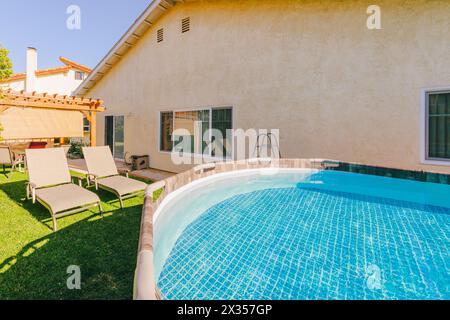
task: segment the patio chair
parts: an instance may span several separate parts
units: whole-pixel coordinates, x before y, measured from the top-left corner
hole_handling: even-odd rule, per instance
[[[119,198],[121,208],[123,208],[123,200],[129,198],[145,193],[147,186],[145,183],[132,179],[128,178],[128,172],[126,173],[126,177],[119,175],[116,165],[112,156],[111,149],[107,146],[100,147],[83,147],[83,152],[88,171],[88,181],[94,181],[96,189],[100,188],[113,193]]]
[[[99,197],[96,194],[81,187],[81,180],[79,180],[79,185],[72,183],[69,169],[63,148],[54,148],[52,149],[26,149],[26,155],[28,167],[29,183],[27,187],[27,198],[30,199],[30,192],[33,203],[39,202],[50,211],[52,218],[54,231],[57,231],[57,226],[56,219],[65,216],[81,212],[93,207],[98,207],[101,215],[103,212]]]
[[[45,149],[47,146],[47,142],[40,142],[40,141],[38,142],[32,141],[29,146],[28,148],[31,149]]]
[[[10,145],[10,149],[13,156],[13,169],[11,170],[15,170],[19,172],[23,172],[27,170],[26,163],[25,150],[29,148],[30,144],[31,143],[17,143],[19,144],[14,144]]]
[[[3,174],[8,178],[6,171],[5,165],[11,166],[11,171],[13,170],[14,166],[14,162],[13,155],[9,146],[0,146],[0,163],[3,167]]]

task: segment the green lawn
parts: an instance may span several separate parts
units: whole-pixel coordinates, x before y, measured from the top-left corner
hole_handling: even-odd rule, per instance
[[[104,216],[100,216],[97,209],[66,217],[57,220],[59,231],[53,233],[51,217],[48,211],[39,204],[33,205],[26,197],[25,189],[26,175],[21,173],[13,173],[8,179],[0,173],[0,299],[131,299],[137,251],[143,196],[125,200],[125,208],[121,210],[118,202],[112,194],[102,191],[97,192],[103,202]],[[68,276],[67,269],[71,264],[81,267],[81,290],[68,290],[66,284]]]

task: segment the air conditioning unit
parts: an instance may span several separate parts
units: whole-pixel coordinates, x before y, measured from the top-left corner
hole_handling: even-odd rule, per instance
[[[132,169],[133,171],[147,169],[150,167],[149,158],[149,156],[147,155],[140,156],[136,155],[132,155],[134,156],[131,156],[132,164]]]

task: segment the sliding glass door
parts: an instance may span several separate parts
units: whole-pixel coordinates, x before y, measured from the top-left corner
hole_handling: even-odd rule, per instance
[[[113,152],[114,144],[114,116],[106,116],[105,119],[105,145],[109,146],[109,147],[112,153]]]
[[[117,159],[124,159],[124,116],[115,116],[114,119],[114,157]]]
[[[124,116],[105,116],[105,145],[109,146],[113,154],[114,158],[119,159],[123,159],[124,157]]]

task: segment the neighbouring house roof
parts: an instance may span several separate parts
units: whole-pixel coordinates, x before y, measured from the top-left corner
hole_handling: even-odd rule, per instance
[[[59,59],[60,59],[60,61],[68,66],[78,70],[82,71],[86,73],[91,73],[92,71],[92,69],[85,66],[77,63],[67,58],[61,56]]]
[[[65,73],[73,69],[81,71],[87,73],[91,73],[93,70],[85,66],[77,63],[64,57],[59,57],[60,61],[66,66],[64,66],[53,68],[38,70],[36,72],[36,76],[45,76],[57,74]],[[26,79],[26,73],[18,73],[13,75],[6,79],[1,80],[0,83],[7,83]]]
[[[83,96],[99,82],[126,54],[131,48],[135,46],[144,35],[155,23],[160,17],[178,2],[194,1],[192,0],[153,0],[149,5],[128,30],[112,48],[94,69],[92,73],[85,79],[75,91],[74,94],[78,96]]]

